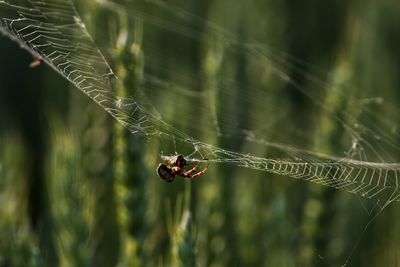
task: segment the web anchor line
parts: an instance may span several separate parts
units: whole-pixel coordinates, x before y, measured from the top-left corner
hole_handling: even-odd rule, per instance
[[[32,0],[17,0],[15,1],[0,1],[0,32],[17,42],[35,57],[43,61],[82,91],[133,133],[140,133],[144,135],[154,134],[154,130],[144,110],[132,99],[117,97],[111,86],[117,79],[101,52],[97,49],[75,9],[72,2],[63,0],[50,0],[46,1]]]
[[[42,60],[92,99],[131,132],[141,134],[145,136],[160,135],[168,136],[174,140],[174,149],[177,150],[175,141],[181,141],[195,147],[195,153],[201,156],[206,155],[210,162],[230,163],[240,167],[255,169],[316,183],[352,193],[362,197],[379,200],[385,207],[393,201],[400,201],[399,183],[398,179],[400,168],[399,164],[375,163],[352,160],[330,160],[317,158],[310,160],[303,159],[293,160],[267,159],[233,152],[202,143],[188,136],[162,121],[158,116],[147,111],[133,99],[117,97],[112,87],[118,80],[102,54],[97,48],[91,38],[71,1],[59,0],[18,0],[8,1],[0,0],[0,31],[28,51],[36,58]]]
[[[398,176],[399,170],[395,169],[385,169],[384,166],[377,169],[377,167],[366,166],[361,164],[343,163],[338,163],[334,162],[324,163],[293,162],[283,161],[268,161],[264,160],[255,165],[251,166],[256,169],[264,169],[269,172],[290,177],[304,180],[346,191],[366,198],[384,200],[386,205],[394,201],[399,201],[400,190],[398,184]]]
[[[210,157],[209,162],[228,163],[238,166],[264,171],[271,173],[290,177],[330,187],[357,195],[361,197],[375,200],[380,203],[384,203],[382,207],[385,207],[391,203],[400,201],[399,175],[400,169],[400,165],[396,163],[383,163],[367,162],[349,159],[338,161],[330,161],[326,159],[320,159],[316,158],[309,161],[304,161],[300,160],[296,161],[287,160],[262,158],[246,155],[225,150],[203,143],[196,143],[197,149],[207,154],[211,154],[214,158]]]

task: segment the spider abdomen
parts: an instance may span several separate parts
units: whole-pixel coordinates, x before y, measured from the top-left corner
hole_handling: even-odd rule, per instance
[[[157,169],[157,172],[160,177],[167,182],[173,182],[175,177],[175,175],[172,170],[172,169],[165,165],[161,163],[160,163]]]

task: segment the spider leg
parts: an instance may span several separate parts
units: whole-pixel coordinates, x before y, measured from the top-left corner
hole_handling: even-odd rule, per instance
[[[199,163],[196,163],[193,168],[187,171],[182,173],[181,176],[188,177],[186,178],[191,178],[191,175],[195,172],[199,165]]]
[[[201,176],[202,175],[207,172],[208,168],[209,165],[207,165],[203,170],[195,174],[190,177],[187,177],[191,180],[196,179],[196,178]]]
[[[200,164],[199,161],[193,168],[188,171],[181,174],[181,176],[185,177],[191,180],[192,180],[204,174],[208,169],[209,164],[207,164],[206,168],[205,168],[201,171],[193,175],[192,175],[196,170]]]

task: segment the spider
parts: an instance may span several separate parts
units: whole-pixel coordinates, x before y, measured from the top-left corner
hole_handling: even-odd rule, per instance
[[[187,178],[191,180],[192,180],[204,174],[208,169],[208,165],[201,171],[197,173],[195,173],[195,172],[198,167],[200,163],[199,162],[195,164],[193,168],[187,171],[185,169],[186,164],[187,166],[187,162],[183,155],[177,155],[168,159],[166,165],[161,162],[159,164],[157,168],[157,172],[158,174],[164,181],[169,182],[173,182],[176,175]],[[170,166],[173,165],[172,167]]]

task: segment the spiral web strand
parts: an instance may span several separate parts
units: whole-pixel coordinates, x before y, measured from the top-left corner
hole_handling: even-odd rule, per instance
[[[92,99],[132,133],[139,133],[149,138],[154,135],[178,142],[189,144],[195,149],[190,156],[191,160],[201,160],[207,157],[210,162],[227,163],[242,167],[255,169],[308,181],[346,191],[359,196],[376,200],[382,209],[394,201],[400,201],[400,194],[398,178],[400,167],[397,163],[374,163],[360,160],[335,158],[316,155],[309,155],[301,157],[296,157],[292,160],[262,158],[251,155],[246,155],[227,150],[201,142],[170,126],[157,116],[147,111],[135,99],[116,97],[112,87],[118,80],[101,53],[96,47],[74,7],[72,2],[63,0],[18,0],[8,1],[0,0],[0,31],[5,35],[18,43],[35,57],[45,62]],[[258,48],[254,48],[253,53],[259,53]],[[286,146],[285,151],[291,153],[290,148]],[[164,155],[165,159],[170,155]],[[221,30],[215,29],[216,33]]]
[[[201,143],[197,143],[196,150],[200,155],[213,155],[216,159],[211,162],[230,163],[237,166],[259,170],[303,180],[334,188],[355,194],[362,197],[377,200],[377,204],[380,208],[384,208],[393,201],[399,201],[399,188],[398,179],[400,166],[398,164],[384,163],[374,163],[348,159],[342,160],[332,161],[332,159],[318,159],[316,155],[311,162],[301,160],[293,161],[261,158],[232,152]],[[195,161],[201,161],[200,159]]]
[[[31,0],[29,1],[0,1],[1,20],[0,29],[3,33],[20,44],[24,48],[33,54],[33,56],[45,62],[91,98],[132,132],[150,133],[151,131],[147,118],[140,114],[142,110],[133,100],[115,96],[111,88],[111,83],[115,82],[116,77],[104,58],[91,39],[84,25],[71,2],[62,0],[40,1]]]

